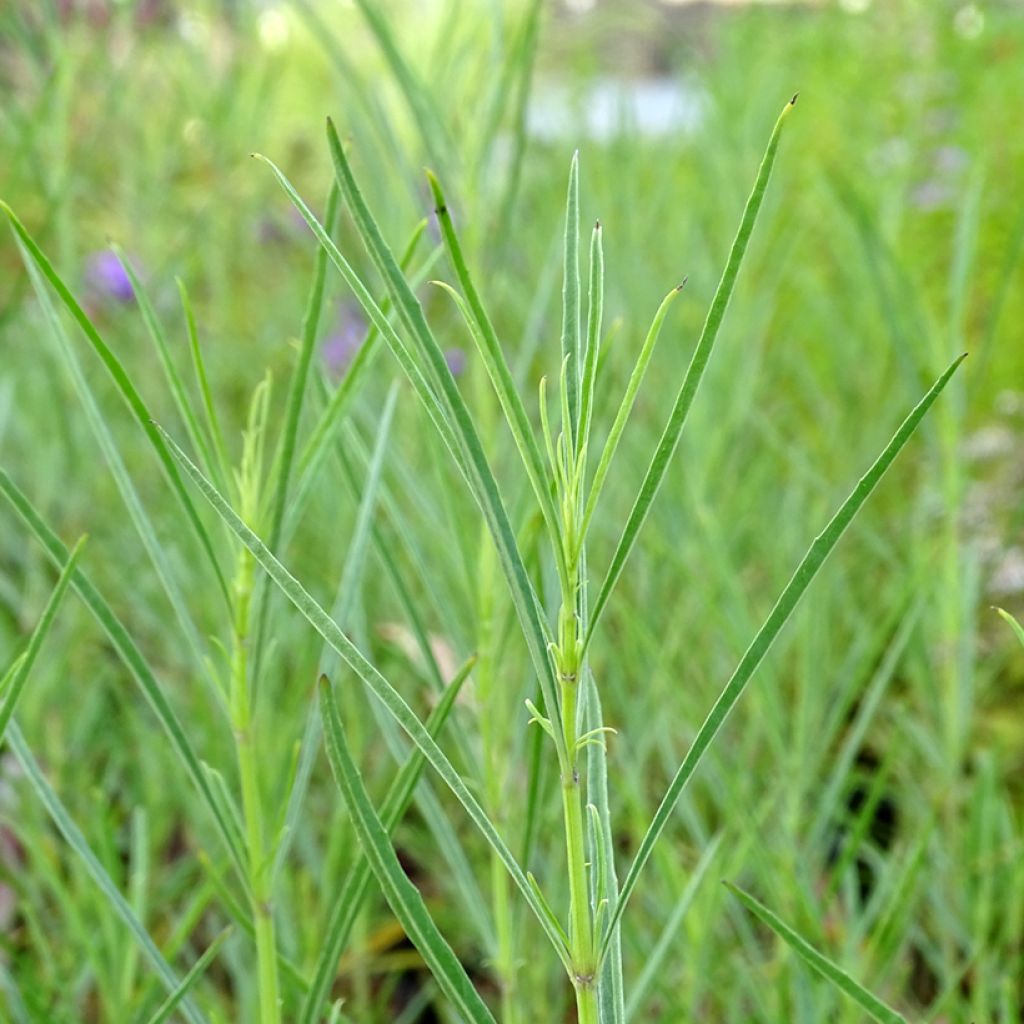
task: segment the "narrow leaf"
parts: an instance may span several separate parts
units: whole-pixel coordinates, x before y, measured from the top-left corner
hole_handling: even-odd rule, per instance
[[[3,690],[3,698],[0,704],[0,744],[13,714],[35,660],[52,625],[71,579],[85,541],[84,537],[78,541],[61,571],[57,582],[45,606],[24,653],[19,659],[10,681]]]
[[[695,349],[668,421],[646,474],[593,607],[585,644],[589,642],[601,614],[630,554],[679,442],[685,422],[711,356],[767,187],[779,144],[783,122],[797,100],[795,95],[777,120],[752,191],[748,199],[724,270]]]
[[[559,945],[558,936],[552,932],[520,866],[489,818],[449,760],[399,693],[363,655],[322,607],[268,550],[265,545],[245,524],[175,442],[165,434],[171,450],[207,500],[296,608],[367,686],[419,749],[465,809],[474,823],[497,854],[538,918],[555,947]]]
[[[235,840],[231,825],[224,816],[185,731],[167,699],[153,671],[126,629],[80,567],[72,573],[72,586],[97,620],[133,677],[165,730],[175,751],[214,818],[240,879],[246,879],[245,861]],[[0,468],[0,491],[44,548],[52,561],[61,569],[69,558],[67,549],[4,470]]]
[[[321,679],[321,711],[329,760],[366,858],[388,902],[409,938],[419,951],[442,991],[460,1015],[474,1024],[494,1024],[494,1018],[473,985],[460,961],[436,926],[419,892],[405,873],[389,840],[388,832],[373,807],[347,744],[335,701],[326,680]]]
[[[729,882],[725,882],[726,887],[758,918],[778,935],[812,968],[824,977],[855,1002],[879,1024],[907,1024],[906,1019],[871,993],[836,964],[815,949],[802,937],[770,910],[749,894]]]
[[[177,1008],[188,992],[209,966],[232,931],[230,926],[219,933],[174,990],[148,1020],[147,1024],[163,1024]]]
[[[126,926],[168,991],[173,992],[179,987],[180,981],[132,910],[126,899],[111,879],[42,772],[26,743],[16,723],[12,722],[8,727],[7,738],[9,746],[24,771],[27,778],[55,825],[79,859],[113,910]],[[180,1009],[192,1024],[202,1024],[206,1020],[187,999]]]
[[[371,874],[371,867],[365,858],[360,858],[351,867],[343,885],[335,898],[308,992],[299,1017],[299,1024],[317,1024],[337,973],[337,967],[367,893]],[[426,763],[421,751],[415,750],[402,767],[390,786],[381,808],[380,817],[385,830],[390,836],[407,810]],[[472,657],[463,666],[449,685],[425,723],[428,733],[436,739],[454,707],[456,698],[476,661]]]
[[[943,373],[905,419],[881,453],[809,548],[703,723],[661,802],[629,868],[611,924],[616,923],[631,895],[638,878],[683,792],[704,754],[742,694],[751,677],[769,650],[828,556],[965,357],[960,355]]]
[[[105,343],[84,311],[45,255],[8,205],[0,200],[0,207],[7,216],[16,235],[25,246],[36,265],[52,286],[93,347],[159,457],[162,468],[197,537],[207,556],[215,574],[226,603],[230,606],[230,595],[227,583],[219,564],[209,535],[186,491],[177,469],[152,421],[148,408],[116,355]]]

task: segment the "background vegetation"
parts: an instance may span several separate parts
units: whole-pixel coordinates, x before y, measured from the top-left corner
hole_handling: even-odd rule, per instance
[[[589,558],[602,576],[698,334],[776,112],[796,89],[801,93],[715,355],[677,455],[590,655],[603,695],[618,856],[627,863],[687,745],[808,543],[929,383],[959,351],[971,356],[831,560],[689,787],[624,920],[623,955],[633,1021],[858,1022],[864,1013],[813,974],[717,883],[728,878],[756,895],[911,1020],[1001,1022],[1024,1020],[1024,858],[1021,850],[1023,651],[991,605],[1022,611],[1021,487],[1024,136],[1014,123],[1024,85],[1024,14],[1019,4],[920,2],[673,10],[654,4],[399,3],[139,3],[8,3],[0,12],[0,189],[126,366],[156,419],[180,442],[186,435],[138,304],[100,254],[113,239],[135,267],[187,388],[197,398],[177,278],[186,286],[230,465],[238,464],[251,393],[270,370],[269,443],[280,433],[317,245],[253,150],[271,157],[321,215],[331,176],[322,118],[337,122],[369,200],[396,251],[432,208],[422,166],[437,171],[504,350],[530,399],[542,374],[557,379],[565,184],[572,150],[580,148],[582,220],[603,223],[609,333],[597,413],[606,430],[658,301],[685,274],[595,523]],[[358,391],[281,557],[421,714],[471,653],[480,656],[443,742],[517,851],[532,843],[529,865],[560,908],[565,900],[555,772],[539,771],[523,701],[534,692],[528,661],[475,508],[407,386],[399,387],[387,436],[381,420],[398,367],[383,353]],[[41,306],[12,235],[0,243],[0,463],[67,545],[88,532],[82,564],[140,646],[203,761],[237,790],[231,729],[202,678],[223,668],[233,629],[213,577],[141,429],[71,320]],[[257,974],[214,826],[121,659],[81,601],[63,604],[17,708],[19,732],[103,867],[180,974],[234,921],[193,995],[210,1020],[256,1020]],[[146,1021],[163,997],[133,938],[49,816],[17,760],[0,759],[0,1014],[16,1021]],[[573,1020],[572,992],[515,896],[504,951],[494,921],[506,898],[485,846],[445,790],[424,788],[395,834],[403,864],[488,1001],[512,980],[523,1021]],[[274,895],[286,1020],[294,1019],[324,936],[330,894],[351,864],[355,840],[323,757],[317,760]],[[319,669],[340,672],[308,625],[278,597],[253,686],[268,832],[282,817]],[[454,1020],[375,888],[338,965],[332,992],[352,1022]],[[457,308],[437,288],[420,294],[480,424],[534,577],[554,596],[526,482]],[[51,564],[7,506],[0,517],[0,654],[6,667],[24,647],[56,582]],[[316,376],[300,426],[300,452],[364,327],[340,278],[329,272]],[[68,345],[135,488],[196,632],[183,631],[109,469],[64,347]],[[341,687],[347,731],[371,795],[381,801],[397,764],[361,691]],[[621,83],[667,83],[675,113],[653,128]],[[344,254],[375,281],[347,213],[335,235]],[[523,835],[533,786],[544,809],[533,836]],[[200,509],[227,567],[230,537]],[[443,258],[428,275],[454,280]]]

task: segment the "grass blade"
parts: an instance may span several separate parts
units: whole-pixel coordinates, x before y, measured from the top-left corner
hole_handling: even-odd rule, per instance
[[[808,549],[789,581],[700,728],[658,808],[628,871],[609,929],[616,923],[631,895],[638,878],[685,788],[703,756],[748,683],[829,554],[966,356],[962,355],[952,362],[908,415],[880,454]]]
[[[0,705],[0,745],[13,714],[35,660],[52,625],[71,579],[85,541],[84,536],[76,544],[60,573],[58,580],[45,606],[24,653],[18,659],[10,680],[2,690],[2,701]]]
[[[813,948],[810,944],[771,911],[752,896],[731,883],[725,882],[726,887],[759,919],[785,941],[812,968],[824,977],[855,1002],[879,1024],[907,1024],[906,1019],[876,997],[833,962]]]
[[[57,828],[84,865],[86,870],[131,933],[149,962],[169,991],[173,992],[179,987],[180,981],[105,870],[46,778],[27,745],[16,723],[12,722],[8,728],[7,736],[8,744],[22,768],[29,782]],[[204,1024],[205,1019],[186,998],[180,1009],[192,1024]]]
[[[452,452],[461,457],[461,468],[486,522],[497,549],[533,664],[550,710],[558,707],[557,687],[549,651],[550,634],[520,552],[494,477],[471,417],[441,349],[428,326],[421,307],[385,242],[359,189],[332,122],[328,121],[327,134],[336,176],[367,250],[386,282],[400,317],[416,343],[437,389],[437,398],[443,402],[444,418],[451,426],[458,447]],[[564,742],[559,736],[556,740],[562,762],[568,763]]]
[[[322,717],[329,760],[366,858],[382,889],[388,902],[409,938],[419,951],[442,991],[461,1016],[474,1024],[495,1024],[493,1016],[474,987],[461,963],[436,926],[419,892],[405,873],[390,842],[388,833],[373,807],[347,745],[336,704],[326,679],[322,677],[320,696]]]
[[[225,488],[232,477],[226,447],[211,389],[199,339],[197,326],[190,298],[184,280],[177,277],[176,282],[185,319],[193,368],[201,397],[207,423],[214,460],[213,464],[219,474],[217,478]]]
[[[327,263],[327,252],[318,246],[315,262],[314,275],[303,319],[301,348],[290,387],[278,454],[276,460],[275,486],[270,519],[269,547],[276,551],[280,540],[288,491],[293,467],[299,423],[303,408],[310,368],[315,350],[324,297]],[[341,196],[333,183],[329,192],[325,216],[325,230],[329,233],[334,231]]]
[[[581,382],[580,421],[578,432],[581,450],[585,449],[589,440],[592,419],[603,316],[604,288],[604,263],[602,230],[600,222],[596,222],[592,235],[589,265],[588,292],[588,314],[584,360]]]
[[[235,840],[231,824],[222,812],[199,760],[178,718],[163,692],[153,671],[128,632],[98,591],[81,569],[76,569],[72,576],[72,586],[100,624],[111,643],[136,681],[167,734],[171,744],[211,813],[240,878],[244,880],[247,876],[241,852]],[[69,557],[67,549],[4,470],[0,468],[0,491],[44,548],[52,561],[59,567],[64,567]]]
[[[671,303],[685,285],[685,280],[670,291],[662,301],[652,322],[634,366],[621,403],[614,420],[598,463],[586,504],[579,533],[581,540],[585,537],[600,496],[607,473],[633,407],[637,393],[644,377]]]
[[[167,998],[148,1020],[146,1024],[163,1024],[177,1008],[193,985],[203,974],[215,957],[233,929],[229,926],[219,933],[184,977],[175,990],[170,993]]]
[[[427,413],[462,472],[466,472],[463,460],[449,421],[432,388],[415,362],[412,353],[341,252],[280,169],[270,159],[254,153],[256,158],[267,164],[292,203],[303,217],[352,291],[354,296],[372,323],[381,333],[418,395]]]
[[[665,958],[673,946],[677,932],[709,868],[717,853],[722,840],[722,833],[718,833],[705,848],[682,893],[675,905],[653,950],[645,957],[643,970],[631,989],[630,996],[625,1008],[625,1021],[630,1021],[634,1018],[647,990],[659,973]]]
[[[507,361],[492,323],[485,309],[469,270],[440,184],[434,175],[428,171],[428,177],[444,242],[465,299],[441,282],[437,282],[453,296],[474,338],[516,444],[534,492],[550,529],[557,536],[558,515],[553,499],[551,485],[544,467],[544,459]]]
[[[580,291],[579,246],[580,219],[579,202],[579,153],[575,151],[571,162],[567,194],[564,251],[561,352],[564,371],[565,398],[569,414],[569,422],[562,425],[568,441],[570,439],[570,451],[575,452],[579,419],[580,357]]]
[[[210,562],[227,605],[231,605],[230,593],[208,533],[188,495],[174,462],[170,456],[160,434],[155,428],[148,408],[118,358],[103,340],[84,311],[45,255],[9,206],[0,200],[0,208],[6,215],[16,235],[24,245],[38,268],[54,289],[93,347],[159,457],[162,469]]]
[[[337,966],[369,887],[371,867],[364,857],[353,864],[335,900],[307,995],[298,1019],[298,1024],[317,1024],[337,971]],[[414,750],[392,782],[381,808],[380,818],[386,832],[390,835],[406,812],[426,762],[422,751]],[[471,658],[463,666],[449,685],[426,721],[425,727],[430,735],[436,738],[447,720],[458,696],[475,663],[475,658]]]
[[[128,275],[141,316],[156,349],[169,390],[193,446],[202,459],[208,473],[215,470],[211,454],[186,388],[171,356],[166,337],[147,292],[128,258],[120,246],[113,245],[112,249],[117,256]]]
[[[778,148],[784,121],[796,102],[795,95],[779,116],[771,136],[752,191],[747,201],[736,236],[701,333],[669,418],[615,551],[608,571],[593,607],[585,642],[587,646],[612,591],[632,550],[679,442],[685,422],[711,356],[768,184]]]
[[[268,550],[263,542],[253,533],[170,437],[165,435],[172,452],[207,500],[296,608],[371,691],[418,748],[465,809],[473,822],[498,855],[561,956],[563,952],[560,938],[551,929],[522,869],[491,821],[449,760],[399,693],[363,655],[322,607]]]
[[[184,595],[170,564],[164,544],[160,541],[155,527],[143,504],[109,426],[102,413],[70,339],[38,270],[19,238],[18,243],[38,300],[82,406],[94,438],[104,457],[121,497],[181,628],[197,664],[202,667],[200,675],[217,707],[223,707],[223,694],[207,668],[204,647]],[[129,271],[129,278],[135,286],[137,278]],[[126,268],[123,256],[115,249]]]

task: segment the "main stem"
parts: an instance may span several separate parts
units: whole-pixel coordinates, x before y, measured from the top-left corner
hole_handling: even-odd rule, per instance
[[[597,969],[587,871],[583,799],[577,745],[579,739],[577,726],[579,685],[582,675],[582,667],[576,654],[578,625],[574,609],[563,604],[560,625],[560,652],[559,665],[562,723],[567,759],[562,766],[562,795],[570,894],[569,936],[573,983],[576,995],[578,1024],[598,1024]]]
[[[254,558],[247,549],[239,554],[234,590],[235,610],[231,674],[230,708],[235,736],[249,864],[252,915],[256,938],[260,1024],[281,1024],[277,970],[276,940],[272,908],[270,865],[265,846],[262,799],[260,794],[258,764],[252,729],[252,713],[248,675],[248,652],[251,602],[254,576]]]

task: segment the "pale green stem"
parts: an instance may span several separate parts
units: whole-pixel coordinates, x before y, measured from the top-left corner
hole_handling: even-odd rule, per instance
[[[270,886],[271,882],[270,859],[265,848],[263,810],[259,784],[258,760],[253,737],[248,667],[249,624],[255,560],[247,549],[239,554],[235,585],[235,607],[230,702],[236,745],[248,855],[251,893],[251,908],[256,940],[260,1024],[281,1024],[276,944]]]
[[[587,873],[586,846],[582,791],[579,768],[577,745],[578,738],[577,721],[579,684],[581,668],[576,657],[577,621],[574,611],[563,606],[560,639],[561,650],[566,657],[560,666],[562,726],[569,761],[562,767],[562,794],[570,894],[569,929],[570,953],[577,1004],[578,1024],[598,1024],[597,971]]]

